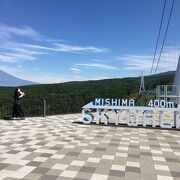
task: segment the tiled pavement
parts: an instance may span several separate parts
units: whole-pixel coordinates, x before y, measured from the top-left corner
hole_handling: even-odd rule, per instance
[[[72,179],[77,180],[83,179],[100,180],[116,180],[127,179],[134,180],[138,179],[151,180],[163,180],[180,179],[180,131],[140,128],[136,128],[109,126],[86,125],[75,123],[81,116],[79,113],[74,115],[64,115],[52,116],[44,118],[39,117],[35,118],[29,118],[19,121],[10,121],[0,120],[0,179],[10,180],[15,179],[26,179],[35,180],[39,179],[46,180],[68,180]]]

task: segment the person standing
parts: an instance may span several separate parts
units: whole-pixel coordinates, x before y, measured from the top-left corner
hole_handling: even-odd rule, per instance
[[[24,113],[21,108],[21,101],[22,97],[26,94],[23,92],[21,92],[20,88],[16,88],[14,92],[14,100],[13,107],[12,118],[15,119],[24,119]]]

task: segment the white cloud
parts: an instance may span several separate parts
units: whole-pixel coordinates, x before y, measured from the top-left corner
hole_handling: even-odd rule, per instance
[[[80,53],[83,52],[100,53],[104,53],[109,51],[110,50],[105,48],[101,48],[90,46],[76,46],[65,44],[54,43],[50,46],[52,47],[42,46],[43,45],[30,44],[21,44],[22,47],[30,48],[35,49],[40,49],[49,51],[64,52]]]
[[[152,60],[153,57],[150,54],[149,56],[145,55],[124,55],[126,56],[122,56],[116,57],[122,65],[121,64],[121,69],[128,70],[139,70],[146,69],[146,70],[150,68],[151,68]]]
[[[74,73],[79,73],[81,70],[80,69],[76,67],[73,67],[69,69]]]
[[[6,72],[7,73],[17,75],[22,72],[22,68],[18,66],[16,67],[2,66],[0,66],[0,70],[2,70]]]
[[[109,51],[109,49],[105,48],[96,47],[92,46],[76,46],[65,44],[55,43],[56,47],[56,48],[58,51],[69,52],[73,52],[78,53],[83,52],[98,53],[104,53]]]
[[[27,44],[14,42],[11,42],[7,41],[9,42],[5,42],[1,44],[0,43],[0,48],[2,49],[11,50],[16,52],[20,52],[30,54],[36,54],[34,55],[42,54],[42,52],[33,50],[36,49],[30,46],[32,44]],[[27,46],[29,45],[29,47]]]
[[[16,62],[16,58],[3,54],[0,54],[0,62],[12,62],[10,63]]]
[[[7,48],[12,50],[10,51],[4,52],[0,54],[0,61],[3,62],[10,62],[14,63],[24,61],[30,61],[35,60],[37,59],[37,55],[44,54],[48,54],[46,53],[33,51],[21,48],[22,49],[18,48],[9,48]]]
[[[22,47],[21,48],[33,49],[37,50],[41,50],[54,51],[58,51],[58,49],[51,47],[44,46],[35,44],[28,44],[22,43],[18,45]]]
[[[118,70],[118,68],[114,66],[109,65],[100,63],[84,63],[80,64],[76,64],[76,66],[81,66],[85,68],[96,68],[106,70]]]
[[[0,49],[2,50],[1,55],[0,61],[7,62],[14,62],[25,61],[29,61],[36,60],[38,55],[47,54],[49,53],[45,51],[43,51],[35,50],[31,48],[24,47],[23,44],[19,43],[10,42],[7,42],[0,44]]]
[[[59,83],[73,81],[80,81],[91,80],[104,79],[108,77],[97,76],[93,77],[87,77],[76,75],[57,74],[51,73],[45,73],[33,72],[34,73],[27,72],[17,71],[19,70],[12,72],[11,70],[11,74],[19,78],[34,82],[41,83]]]
[[[88,51],[86,47],[76,48],[76,46],[71,46],[65,45],[72,48],[71,49],[69,48],[65,49],[67,48],[52,47],[49,47],[41,45],[33,44],[20,43],[14,42],[5,42],[0,44],[0,49],[1,49],[4,51],[0,54],[5,57],[4,60],[1,57],[1,61],[8,62],[15,62],[29,60],[36,60],[38,55],[49,54],[55,52],[66,52],[77,53],[84,52]],[[94,53],[98,52],[98,48],[94,48],[94,49],[95,50],[91,49],[92,53]],[[100,53],[100,48],[99,51]]]
[[[34,60],[37,58],[31,55],[27,54],[22,53],[24,54],[20,53],[22,54],[18,53],[6,53],[4,54],[10,57],[8,58],[12,58],[16,60],[16,63],[19,59],[30,60]]]
[[[153,59],[153,55],[149,55],[133,54],[128,54],[130,55],[125,55],[117,57],[116,58],[121,64],[121,69],[124,70],[131,71],[135,70],[135,71],[139,70],[140,71],[142,70],[146,72],[146,73],[150,73],[152,65]],[[169,47],[169,51],[167,52],[163,52],[160,59],[158,67],[157,72],[161,72],[175,70],[177,65],[179,54],[178,50],[175,48]],[[157,63],[157,57],[154,64],[153,72],[155,71]]]
[[[15,27],[9,26],[2,24],[0,24],[0,37],[1,41],[0,48],[0,55],[1,53],[0,61],[7,62],[16,62],[29,60],[33,60],[37,59],[39,55],[48,54],[53,54],[54,52],[59,53],[63,52],[70,53],[104,53],[109,51],[109,49],[92,46],[79,46],[60,43],[56,43],[58,42],[62,42],[62,39],[61,41],[55,40],[50,37],[47,37],[41,34],[37,31],[31,27],[27,26],[21,27]],[[23,38],[23,43],[16,42],[18,38],[16,36],[24,37]],[[26,38],[30,38],[31,42],[32,43],[29,43],[29,39]]]
[[[0,27],[0,38],[9,38],[13,36],[14,35],[29,37],[33,38],[37,38],[37,39],[42,37],[37,31],[32,28],[28,26],[24,26],[19,28],[18,27],[14,27],[1,24]]]

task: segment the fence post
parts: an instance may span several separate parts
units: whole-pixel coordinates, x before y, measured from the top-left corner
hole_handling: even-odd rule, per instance
[[[44,98],[43,103],[43,117],[47,116],[46,115],[46,100]]]

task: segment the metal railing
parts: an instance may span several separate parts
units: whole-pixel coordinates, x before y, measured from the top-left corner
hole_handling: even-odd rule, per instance
[[[53,115],[63,114],[72,113],[76,113],[81,112],[81,108],[86,104],[94,99],[94,97],[80,96],[71,95],[73,96],[65,96],[53,95],[51,96],[41,97],[37,96],[27,97],[22,100],[22,102],[21,107],[26,117]],[[13,98],[0,98],[0,118],[8,118],[12,116],[13,100]]]
[[[34,116],[42,116],[43,114],[43,99],[39,97],[38,98],[28,97],[29,98],[24,98],[22,102],[21,107],[25,115],[29,117]],[[13,99],[4,98],[0,98],[0,118],[7,118],[12,116],[13,103]]]
[[[178,104],[180,104],[180,86],[178,85],[161,85],[157,86],[156,90],[156,94],[157,98],[166,100],[167,101],[172,101]]]

